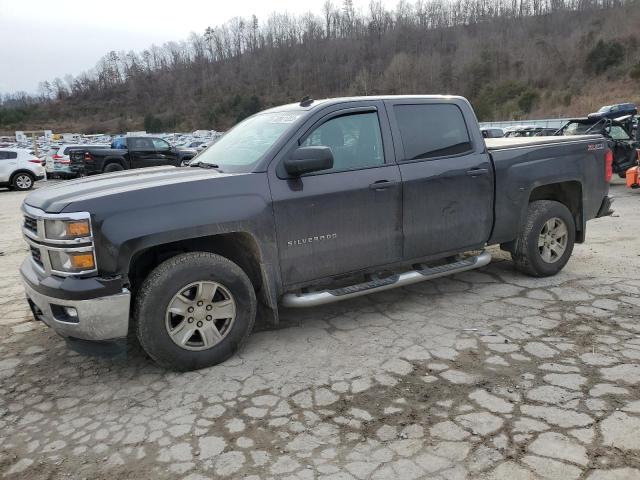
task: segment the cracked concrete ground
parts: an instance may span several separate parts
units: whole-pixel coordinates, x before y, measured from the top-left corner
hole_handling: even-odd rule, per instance
[[[611,187],[618,216],[590,221],[587,243],[576,247],[573,258],[563,272],[554,278],[533,279],[514,272],[502,251],[492,250],[496,258],[487,268],[326,307],[284,312],[280,328],[259,327],[241,353],[221,366],[181,375],[159,369],[135,347],[126,357],[108,360],[84,357],[69,351],[60,337],[30,317],[18,277],[18,265],[28,252],[19,234],[19,206],[24,194],[0,191],[0,263],[2,295],[0,306],[0,475],[7,479],[118,478],[155,479],[169,478],[324,479],[560,479],[617,480],[640,479],[640,192],[628,191],[619,183]]]

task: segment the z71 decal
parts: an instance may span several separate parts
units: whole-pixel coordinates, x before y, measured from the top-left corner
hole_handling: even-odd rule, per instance
[[[605,149],[604,148],[604,144],[588,144],[588,151],[592,151]]]

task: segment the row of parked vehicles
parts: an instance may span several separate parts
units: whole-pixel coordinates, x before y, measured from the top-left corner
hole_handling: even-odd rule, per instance
[[[0,186],[18,190],[27,190],[33,187],[35,181],[46,177],[67,179],[88,175],[156,166],[184,166],[217,139],[219,135],[216,131],[216,137],[207,139],[182,139],[171,138],[172,144],[161,136],[126,136],[116,137],[111,144],[68,144],[54,145],[42,150],[46,152],[45,159],[41,161],[29,149],[13,148],[0,148]],[[640,147],[640,131],[638,127],[637,107],[633,104],[625,103],[603,107],[589,116],[569,119],[560,129],[530,125],[507,128],[484,128],[480,131],[485,138],[515,138],[599,134],[605,137],[613,155],[613,171],[623,179],[629,169],[638,165],[638,151]]]
[[[585,135],[598,134],[605,137],[614,157],[613,170],[620,178],[625,178],[627,171],[638,164],[638,151],[640,147],[640,132],[638,128],[637,105],[628,103],[605,106],[588,116],[568,119],[560,128],[553,128],[529,125],[506,128],[482,128],[484,138],[508,138]]]

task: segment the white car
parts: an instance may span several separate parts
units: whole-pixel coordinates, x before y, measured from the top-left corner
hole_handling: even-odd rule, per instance
[[[44,178],[45,174],[45,170],[38,158],[25,149],[8,148],[4,148],[0,150],[0,186],[22,191],[31,189],[35,181]]]
[[[69,153],[71,149],[88,147],[95,148],[109,148],[109,145],[99,144],[85,144],[81,145],[77,144],[64,144],[51,147],[46,156],[46,170],[49,177],[71,178],[77,175],[70,169],[70,160]]]

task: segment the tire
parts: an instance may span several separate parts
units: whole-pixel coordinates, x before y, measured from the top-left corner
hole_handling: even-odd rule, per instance
[[[136,335],[143,349],[159,366],[178,371],[189,371],[212,366],[223,362],[233,355],[247,339],[254,325],[256,314],[256,300],[254,288],[246,274],[238,265],[219,255],[206,252],[183,253],[167,260],[154,269],[144,281],[137,295],[134,308],[134,318]],[[213,297],[201,304],[197,292],[204,292],[214,284],[218,286]],[[218,312],[219,319],[211,319],[209,313]],[[191,330],[197,331],[189,336]],[[211,331],[218,332],[215,337]],[[188,317],[190,311],[194,317]],[[233,307],[229,306],[230,299]]]
[[[121,164],[117,163],[109,163],[104,167],[103,171],[104,173],[108,173],[125,170],[124,169],[124,168]]]
[[[34,178],[31,174],[23,172],[18,172],[20,173],[15,174],[12,180],[11,184],[14,189],[20,191],[26,191],[32,189],[34,184]]]
[[[555,275],[565,266],[571,256],[575,241],[576,230],[574,217],[565,205],[559,202],[547,200],[540,200],[529,203],[526,217],[521,225],[518,236],[513,246],[511,256],[516,268],[525,274],[536,277],[543,277]],[[566,235],[559,235],[566,229]]]

